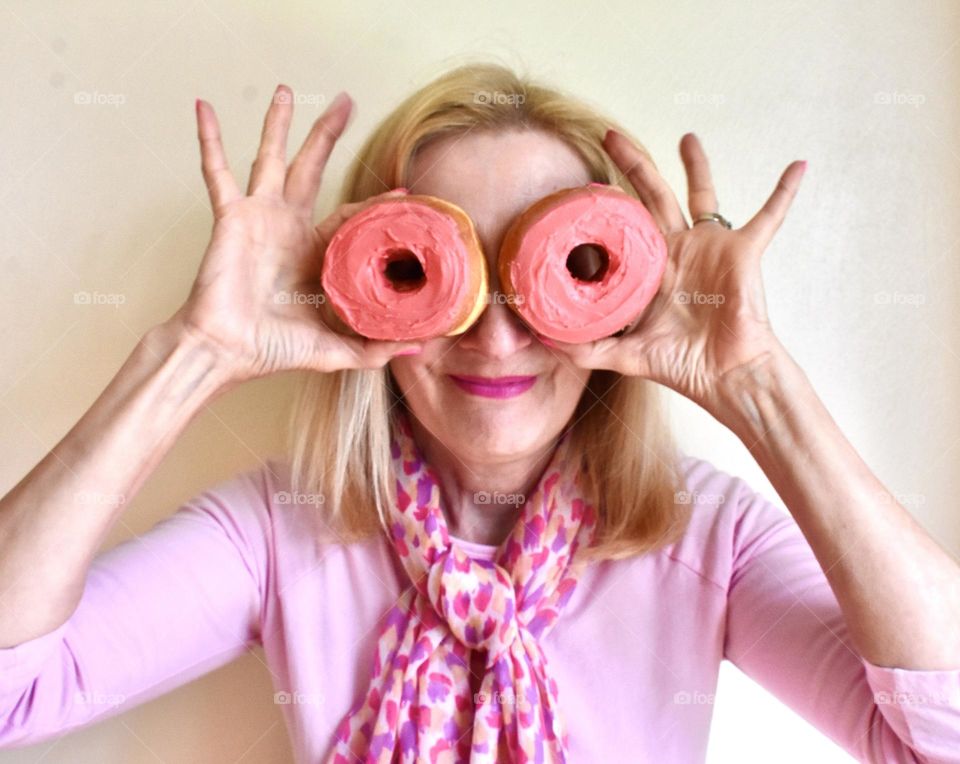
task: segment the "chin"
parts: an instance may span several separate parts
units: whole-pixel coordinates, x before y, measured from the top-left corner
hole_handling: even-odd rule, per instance
[[[473,453],[486,456],[522,454],[536,447],[544,435],[542,429],[543,423],[536,421],[536,413],[541,408],[528,406],[521,414],[513,404],[497,408],[487,406],[473,405],[442,411],[431,411],[428,418],[420,417],[449,449],[461,453]]]

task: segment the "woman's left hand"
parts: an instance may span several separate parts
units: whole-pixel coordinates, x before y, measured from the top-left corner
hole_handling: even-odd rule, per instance
[[[625,375],[646,377],[671,388],[714,413],[716,389],[725,375],[782,348],[768,322],[760,266],[761,256],[782,223],[799,186],[806,162],[796,161],[787,166],[771,196],[753,218],[741,228],[729,230],[717,222],[702,222],[689,226],[674,195],[647,156],[622,135],[611,130],[603,142],[606,151],[635,188],[641,200],[657,222],[668,244],[668,258],[661,286],[637,322],[622,335],[579,344],[544,341],[568,355],[581,368],[611,369]],[[697,137],[690,132],[681,138],[680,151],[687,175],[689,208],[692,220],[703,213],[719,212],[706,156]]]

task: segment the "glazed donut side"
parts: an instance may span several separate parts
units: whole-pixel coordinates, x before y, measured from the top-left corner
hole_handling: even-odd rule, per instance
[[[666,243],[654,220],[642,203],[619,188],[597,184],[558,190],[535,203],[517,218],[505,234],[498,260],[498,273],[502,289],[512,298],[506,301],[527,325],[540,335],[566,342],[581,343],[612,335],[635,320],[652,300],[659,286],[666,266],[667,252]],[[600,248],[606,259],[597,275],[585,281],[568,270],[568,257],[575,248],[588,243]]]
[[[472,279],[469,293],[474,295],[473,304],[465,301],[463,318],[453,329],[443,336],[455,336],[464,332],[472,326],[486,307],[489,285],[488,266],[478,234],[469,215],[459,206],[436,197],[425,195],[419,195],[414,197],[445,211],[456,221],[468,255],[468,267]]]
[[[411,195],[398,199],[386,199],[371,205],[342,224],[331,239],[324,255],[321,283],[332,309],[345,324],[362,336],[388,340],[412,340],[454,335],[465,331],[485,308],[488,279],[486,259],[469,216],[458,206],[432,196]]]

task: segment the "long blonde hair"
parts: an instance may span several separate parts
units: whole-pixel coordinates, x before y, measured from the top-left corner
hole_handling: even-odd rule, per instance
[[[519,75],[498,63],[473,63],[450,70],[410,95],[379,124],[359,151],[348,170],[339,202],[355,202],[409,183],[408,169],[417,150],[435,137],[481,128],[529,127],[558,135],[579,153],[596,182],[615,184],[637,197],[602,148],[601,141],[609,127],[629,136],[626,130],[573,97]],[[584,458],[585,489],[599,511],[598,540],[583,554],[594,559],[618,559],[652,550],[678,538],[686,527],[690,507],[675,496],[682,488],[678,463],[680,455],[670,432],[657,383],[604,370],[593,370],[572,418],[571,444]],[[290,415],[289,434],[293,488],[297,493],[323,496],[324,520],[342,542],[353,542],[381,532],[395,496],[389,445],[392,410],[404,404],[388,366],[377,370],[345,370],[328,374],[307,372]],[[322,317],[340,331],[352,333],[326,305]]]

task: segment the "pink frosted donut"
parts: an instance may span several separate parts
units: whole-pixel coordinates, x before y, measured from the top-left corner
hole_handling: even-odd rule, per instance
[[[411,195],[379,201],[347,219],[336,231],[325,251],[321,279],[323,290],[336,314],[357,333],[369,338],[388,340],[414,340],[459,334],[467,329],[485,308],[488,285],[486,260],[469,216],[457,206],[432,196]]]
[[[667,262],[667,245],[654,219],[642,204],[619,188],[598,184],[557,191],[532,205],[513,223],[505,235],[499,255],[498,268],[502,290],[509,296],[507,302],[536,333],[565,342],[581,343],[609,336],[629,325],[643,312],[658,290]],[[597,266],[591,274],[582,270],[585,262]]]

